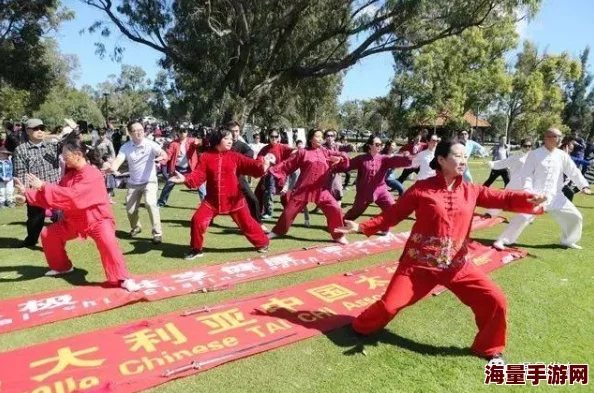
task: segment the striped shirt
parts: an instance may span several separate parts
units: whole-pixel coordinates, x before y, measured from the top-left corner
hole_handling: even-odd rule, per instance
[[[57,144],[42,142],[38,144],[34,144],[29,141],[20,145],[15,149],[13,162],[14,166],[14,176],[23,182],[27,186],[25,182],[25,174],[29,173],[34,175],[46,182],[55,183],[59,182],[60,173],[58,149]]]

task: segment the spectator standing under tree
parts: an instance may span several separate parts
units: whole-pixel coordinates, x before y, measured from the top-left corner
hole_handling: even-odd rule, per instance
[[[400,197],[405,191],[403,184],[398,181],[395,175],[395,168],[390,168],[386,173],[385,182],[389,188],[390,192],[396,191]],[[395,141],[389,141],[385,143],[385,144],[381,152],[381,154],[391,157],[395,155],[397,146]]]
[[[497,144],[493,146],[492,151],[492,161],[495,162],[504,160],[509,157],[509,148],[506,142],[505,136],[500,136]],[[489,178],[484,182],[483,186],[490,187],[493,182],[499,177],[501,176],[504,182],[504,186],[507,186],[510,180],[509,173],[507,168],[502,169],[498,169],[492,168],[490,172]]]
[[[11,158],[12,153],[4,147],[0,147],[0,208],[7,207],[14,207],[14,192],[13,169],[13,164]]]
[[[99,137],[96,141],[94,147],[99,157],[102,157],[106,155],[113,159],[116,157],[115,150],[112,141],[108,139],[107,135],[107,131],[104,129],[102,129],[97,132]]]
[[[458,141],[465,146],[465,153],[468,160],[474,155],[478,155],[480,157],[486,157],[487,154],[484,148],[478,143],[468,138],[470,137],[469,132],[465,130],[461,130],[458,135]],[[467,164],[463,177],[464,181],[472,183],[472,176],[470,172],[469,166]]]
[[[34,175],[44,182],[52,184],[57,183],[60,177],[60,170],[58,148],[58,144],[45,141],[45,126],[40,119],[31,118],[25,124],[25,128],[28,138],[28,142],[20,144],[15,150],[13,163],[14,167],[14,177],[24,183],[25,187],[29,187],[26,177],[27,174]],[[44,208],[27,203],[27,236],[24,241],[15,247],[34,247],[38,242],[40,233],[43,228],[46,214]]]
[[[152,226],[153,243],[158,244],[162,243],[162,230],[159,209],[157,205],[157,197],[158,185],[156,169],[156,163],[168,159],[167,153],[157,144],[145,138],[144,128],[139,121],[134,121],[128,124],[128,129],[131,139],[122,146],[116,158],[108,172],[116,173],[123,162],[127,161],[129,174],[128,187],[126,198],[126,206],[128,218],[131,226],[130,237],[134,237],[141,233],[141,226],[139,220],[138,212],[140,201],[143,196]]]
[[[239,178],[239,183],[241,191],[247,202],[251,215],[260,225],[265,232],[269,232],[266,226],[262,224],[260,205],[258,200],[254,193],[251,189],[247,180],[243,174],[238,174]],[[230,121],[223,127],[231,132],[233,140],[233,144],[231,150],[247,157],[253,159],[254,153],[240,135],[241,129],[239,123],[235,121]]]
[[[201,140],[192,137],[188,137],[188,130],[185,128],[179,128],[176,133],[178,138],[170,143],[167,149],[168,160],[166,163],[167,173],[169,176],[176,172],[185,175],[190,173],[198,165],[198,156],[197,149],[201,144]],[[176,184],[168,180],[162,190],[158,202],[159,207],[166,206],[171,192]]]

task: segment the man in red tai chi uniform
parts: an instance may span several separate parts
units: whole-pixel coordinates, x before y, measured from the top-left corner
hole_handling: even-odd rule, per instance
[[[467,259],[467,246],[473,214],[476,206],[542,215],[542,205],[546,200],[546,196],[517,191],[499,191],[463,181],[462,176],[466,168],[465,147],[460,143],[442,140],[437,147],[431,166],[438,174],[434,177],[418,181],[387,211],[374,218],[359,224],[352,221],[345,221],[345,226],[336,230],[340,233],[361,232],[369,237],[387,226],[394,226],[414,212],[416,219],[395,273],[384,295],[354,320],[353,328],[357,333],[368,335],[383,328],[404,308],[413,304],[427,295],[438,285],[443,285],[451,291],[465,304],[472,308],[479,331],[472,345],[473,352],[479,356],[499,361],[506,342],[506,301],[503,292],[471,261]]]
[[[101,164],[94,151],[88,149],[86,145],[74,134],[63,143],[62,153],[66,166],[66,172],[57,185],[42,181],[34,175],[28,173],[25,178],[31,188],[26,190],[21,182],[17,180],[18,202],[46,209],[58,209],[64,212],[64,219],[45,228],[41,231],[41,241],[45,257],[50,268],[45,276],[56,276],[73,272],[73,266],[65,250],[66,242],[79,237],[91,237],[96,243],[107,280],[110,285],[119,286],[129,291],[136,291],[142,288],[132,280],[126,267],[123,254],[118,244],[115,234],[115,222],[103,176],[97,167]]]

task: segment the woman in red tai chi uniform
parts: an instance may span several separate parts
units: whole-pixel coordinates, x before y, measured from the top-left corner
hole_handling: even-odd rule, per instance
[[[202,248],[204,240],[204,235],[213,218],[221,214],[230,215],[241,231],[256,248],[258,252],[267,252],[269,240],[261,226],[251,215],[239,185],[238,175],[245,175],[257,178],[263,176],[270,164],[267,158],[252,159],[231,150],[233,139],[231,131],[226,129],[222,129],[214,132],[210,137],[210,144],[212,148],[201,155],[198,166],[189,174],[184,176],[178,172],[167,180],[177,184],[185,183],[188,188],[197,188],[206,181],[206,197],[194,214],[191,221],[191,250],[184,256],[187,261],[203,256]]]
[[[129,291],[138,291],[141,287],[132,280],[126,267],[123,254],[118,244],[115,234],[115,222],[103,175],[99,169],[101,163],[93,150],[88,150],[87,146],[74,134],[62,143],[62,155],[66,165],[66,172],[58,184],[45,183],[32,174],[26,175],[26,179],[31,188],[26,190],[23,184],[16,179],[17,183],[16,187],[19,192],[19,202],[47,209],[58,209],[64,212],[64,219],[43,229],[40,236],[44,254],[50,269],[45,276],[56,276],[73,272],[73,266],[65,250],[66,242],[79,237],[91,237],[97,245],[107,280],[110,285],[119,286]]]
[[[546,201],[546,196],[517,191],[499,191],[463,181],[462,175],[466,169],[465,146],[459,143],[450,141],[441,141],[437,147],[431,166],[438,174],[434,177],[418,181],[387,211],[360,224],[345,220],[345,226],[336,230],[340,233],[361,232],[369,237],[386,226],[394,226],[414,212],[416,219],[395,273],[384,295],[354,320],[353,328],[358,334],[368,335],[383,328],[404,308],[413,304],[427,295],[438,285],[443,285],[451,291],[465,304],[472,308],[479,331],[472,345],[473,352],[479,356],[499,361],[506,342],[506,301],[503,292],[477,267],[467,257],[467,246],[473,213],[476,206],[533,214],[542,214],[541,204]]]
[[[336,172],[344,172],[349,167],[349,158],[346,153],[329,150],[322,146],[323,138],[322,129],[310,129],[307,136],[307,148],[299,150],[280,164],[273,167],[269,170],[270,174],[284,183],[290,175],[299,169],[300,175],[289,201],[275,226],[268,235],[270,239],[285,235],[288,231],[296,216],[311,202],[315,203],[322,211],[326,217],[329,231],[334,240],[343,245],[348,244],[346,236],[335,233],[335,229],[343,225],[342,214],[339,204],[332,196],[329,189],[329,178]]]

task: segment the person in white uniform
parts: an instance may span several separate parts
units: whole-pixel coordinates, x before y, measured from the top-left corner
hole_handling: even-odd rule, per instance
[[[423,180],[435,176],[436,172],[430,166],[430,162],[433,160],[435,151],[437,145],[441,139],[435,134],[430,137],[428,141],[428,145],[427,149],[422,151],[413,157],[411,168],[419,168],[419,172],[417,175],[417,180]]]
[[[562,192],[564,182],[563,175],[567,176],[584,194],[591,195],[591,191],[588,183],[569,155],[557,147],[563,135],[557,128],[551,128],[545,133],[543,146],[535,150],[528,155],[522,171],[523,189],[537,193],[546,193],[547,201],[544,207],[545,211],[551,214],[561,227],[561,245],[568,248],[581,249],[578,243],[581,239],[583,219],[581,214],[573,204]],[[512,219],[507,227],[493,246],[499,248],[515,243],[524,229],[533,219],[532,215],[519,214]]]
[[[506,190],[523,190],[522,170],[528,156],[532,148],[532,141],[526,138],[521,140],[521,151],[519,154],[515,154],[501,160],[487,162],[491,170],[508,170],[510,180],[505,187]],[[485,215],[493,217],[498,215],[501,213],[501,209],[490,209],[485,212]],[[499,238],[494,244],[495,248],[502,249],[505,247]]]

